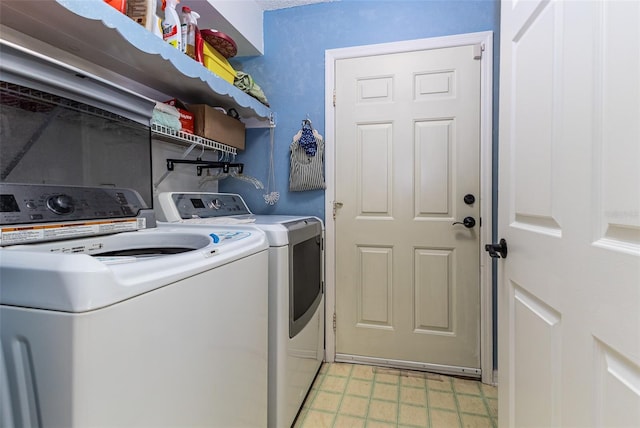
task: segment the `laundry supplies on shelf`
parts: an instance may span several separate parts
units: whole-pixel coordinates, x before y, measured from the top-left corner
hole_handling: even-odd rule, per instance
[[[181,24],[176,8],[177,4],[180,0],[166,0],[164,12],[165,12],[165,18],[162,24],[163,35],[163,39],[172,46],[182,51],[182,45]]]
[[[133,20],[151,32],[159,37],[163,37],[160,14],[158,1],[162,5],[161,0],[123,0],[119,2],[118,1],[108,2],[110,4],[115,7],[119,3],[121,8],[124,5],[125,14]]]
[[[269,103],[263,91],[259,85],[255,82],[251,75],[247,73],[240,71],[235,71],[235,77],[233,83],[235,86],[256,99],[269,108]]]
[[[151,123],[154,124],[160,125],[175,131],[181,131],[182,127],[180,119],[180,113],[176,107],[164,103],[156,102],[154,109],[152,114]]]
[[[182,51],[195,60],[198,60],[197,49],[197,42],[199,38],[199,31],[197,25],[197,19],[201,17],[196,11],[192,11],[189,7],[185,6],[182,9],[181,35],[182,45]]]
[[[202,43],[202,53],[203,65],[209,70],[229,83],[233,84],[236,72],[226,58],[204,40]]]

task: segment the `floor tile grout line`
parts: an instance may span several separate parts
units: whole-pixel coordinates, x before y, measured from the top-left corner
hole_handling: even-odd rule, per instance
[[[390,383],[384,382],[379,381],[378,377],[380,374],[377,370],[373,370],[374,372],[372,387],[371,392],[371,400],[375,400],[374,399],[385,402],[393,402],[390,400],[385,400],[378,398],[374,398],[374,395],[376,390],[376,386],[377,384],[386,385],[390,385]],[[398,420],[398,412],[396,407],[396,412],[395,423],[397,426]],[[382,422],[390,422],[379,419],[373,418],[370,419],[372,420]],[[367,421],[371,418],[367,417]],[[387,374],[389,373],[384,373]]]
[[[334,428],[338,419],[338,415],[340,414],[340,410],[342,406],[343,401],[346,390],[353,367],[349,365],[349,372],[346,378],[343,391],[342,392],[338,401],[338,403],[332,422],[331,426]]]
[[[367,408],[365,416],[365,427],[369,418],[369,413],[371,409],[371,402],[373,395],[373,391],[375,380],[375,372],[372,367],[371,369],[372,373],[372,376],[369,382],[369,391],[367,402]]]
[[[396,401],[397,399],[396,414],[396,425],[400,425],[400,417],[401,401],[400,397],[401,391],[401,386],[400,388],[401,383],[400,372],[398,374],[397,384]]]
[[[427,411],[427,426],[428,428],[432,428],[433,427],[431,407],[429,393],[430,388],[429,383],[427,378],[423,378],[424,384],[424,388],[426,397]]]
[[[358,378],[354,378],[354,370],[357,365],[352,365],[345,387],[344,395],[347,396],[347,388],[350,384],[351,380],[365,381],[370,384],[369,387],[369,391],[365,407],[365,412],[364,417],[358,416],[358,419],[362,419],[365,426],[368,419],[369,408],[370,406],[370,398],[372,394],[372,386],[373,382],[372,379],[367,380],[367,379]],[[359,396],[355,396],[355,397],[363,399],[365,397]]]
[[[478,385],[482,399],[487,415],[489,418],[492,426],[496,426],[493,422],[491,411],[488,404],[482,385]]]
[[[493,397],[487,397],[484,390],[483,386],[481,385],[480,387],[488,414],[491,420],[494,427],[497,427],[497,415],[494,416],[489,405],[489,400],[493,400],[495,398]]]
[[[459,403],[454,384],[454,380],[451,378],[449,378],[449,381],[454,398],[454,402],[456,407],[456,412],[457,414],[459,427],[462,428],[463,426],[461,411]]]
[[[497,428],[497,421],[492,414],[492,412],[489,405],[489,397],[486,397],[486,396],[483,389],[481,385],[481,390],[483,397],[483,401],[484,403],[493,428]]]
[[[431,427],[430,418],[429,404],[428,395],[428,391],[427,393],[428,386],[426,377],[422,378],[423,388],[425,396],[425,406],[426,406],[425,410],[425,414],[427,423],[427,427]]]

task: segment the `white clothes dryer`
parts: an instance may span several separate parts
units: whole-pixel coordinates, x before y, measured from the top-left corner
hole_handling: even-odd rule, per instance
[[[204,224],[233,224],[235,228],[253,225],[266,232],[269,243],[269,371],[268,426],[272,428],[287,428],[291,427],[324,358],[324,276],[323,223],[318,217],[305,216],[253,215],[240,195],[234,194],[186,192],[165,192],[158,195],[154,204],[159,227],[182,227],[186,230]]]
[[[127,427],[154,426],[264,427],[267,423],[267,286],[268,246],[265,234],[257,229],[216,226],[195,229],[157,228],[152,214],[135,191],[123,189],[0,184],[0,284],[0,409],[2,426]]]

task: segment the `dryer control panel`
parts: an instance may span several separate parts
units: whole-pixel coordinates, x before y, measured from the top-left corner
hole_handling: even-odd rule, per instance
[[[236,194],[218,193],[208,193],[186,192],[181,193],[173,192],[167,192],[165,193],[160,193],[157,198],[156,215],[159,220],[173,222],[191,219],[202,219],[220,217],[246,217],[252,215],[241,196]]]

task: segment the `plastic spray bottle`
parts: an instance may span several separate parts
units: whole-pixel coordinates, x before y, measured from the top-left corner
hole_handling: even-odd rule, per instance
[[[162,25],[163,35],[163,39],[177,49],[182,50],[181,30],[180,20],[176,8],[177,4],[180,0],[165,0],[165,18]]]
[[[196,41],[198,37],[197,19],[200,18],[199,14],[193,11],[189,7],[185,6],[182,9],[182,22],[181,26],[182,40],[182,51],[192,58],[196,60]]]
[[[161,0],[152,0],[153,8],[152,21],[148,29],[155,35],[163,39],[163,31],[162,24],[164,16],[164,2]]]

